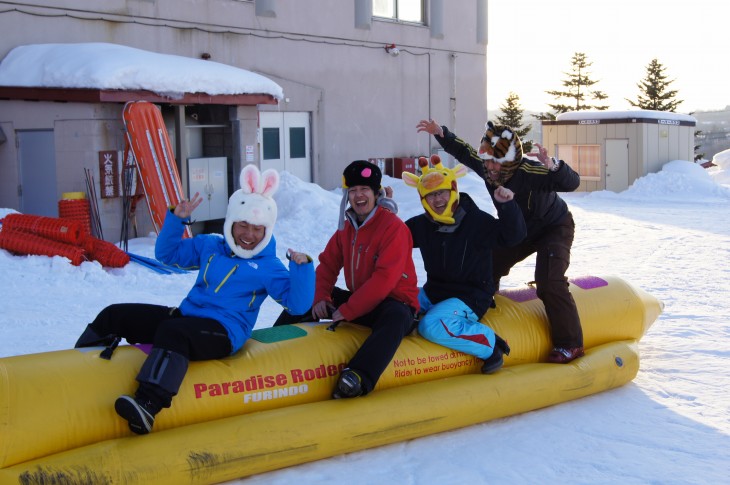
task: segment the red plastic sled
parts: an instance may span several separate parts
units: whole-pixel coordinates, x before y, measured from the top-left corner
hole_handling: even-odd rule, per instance
[[[155,231],[159,233],[169,206],[175,206],[184,198],[182,186],[172,148],[160,110],[153,104],[146,101],[131,101],[125,104],[123,112],[123,119],[127,134],[127,143],[125,147],[125,161],[130,150],[134,157],[147,200]],[[187,226],[183,237],[192,237],[191,229]]]

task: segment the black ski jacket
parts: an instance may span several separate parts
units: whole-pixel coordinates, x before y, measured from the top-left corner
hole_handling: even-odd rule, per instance
[[[504,186],[514,192],[516,201],[524,217],[527,227],[526,240],[530,241],[540,237],[545,228],[557,223],[568,213],[568,207],[564,200],[560,198],[556,191],[571,192],[578,188],[580,181],[580,175],[562,161],[557,171],[550,171],[540,162],[523,158],[519,166]],[[487,182],[487,176],[482,161],[474,148],[443,126],[444,137],[434,136],[445,151],[482,177],[489,192],[493,199],[495,187]]]
[[[440,224],[425,213],[411,218],[405,222],[411,231],[414,247],[420,249],[428,279],[423,287],[429,299],[434,304],[452,297],[458,298],[466,304],[481,318],[492,303],[495,290],[492,275],[492,249],[498,246],[508,247],[518,244],[524,239],[526,232],[524,220],[516,203],[512,201],[502,204],[496,203],[499,220],[479,209],[471,198],[465,193],[460,193],[459,207],[455,216],[456,224]]]

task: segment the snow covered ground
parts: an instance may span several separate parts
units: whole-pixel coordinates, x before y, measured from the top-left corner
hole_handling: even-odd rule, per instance
[[[730,483],[730,186],[730,154],[715,157],[719,166],[706,171],[691,162],[672,161],[659,173],[643,177],[624,193],[564,194],[578,225],[569,275],[616,275],[651,293],[665,303],[665,311],[641,341],[641,369],[635,380],[624,387],[569,403],[432,436],[332,458],[235,481],[240,484],[308,484],[337,483],[364,484],[561,483],[687,484]],[[0,249],[0,336],[0,357],[71,348],[82,330],[105,305],[118,302],[146,302],[176,306],[192,285],[195,275],[160,275],[134,263],[120,269],[106,269],[91,261],[75,268],[62,257],[15,256]],[[340,197],[338,190],[329,192],[284,173],[278,194],[279,216],[275,231],[280,258],[289,247],[317,256],[335,228]],[[415,191],[398,180],[386,177],[383,183],[393,186],[403,219],[423,211]],[[460,189],[469,193],[484,210],[495,213],[481,180],[472,174],[459,181]],[[503,282],[504,287],[521,286],[532,279],[534,256],[517,266]],[[130,252],[153,257],[154,236],[130,240]],[[263,307],[257,328],[270,326],[281,309],[270,300]],[[426,279],[418,252],[414,256],[420,280]],[[11,211],[0,208],[0,218]]]

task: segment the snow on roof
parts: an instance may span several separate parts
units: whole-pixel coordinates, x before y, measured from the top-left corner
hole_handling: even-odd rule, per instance
[[[697,123],[697,119],[689,115],[663,111],[645,110],[625,110],[623,111],[576,111],[560,114],[556,117],[556,121],[577,121],[590,119],[591,120],[628,119],[647,119],[683,121]]]
[[[232,66],[211,61],[158,53],[110,43],[72,43],[68,44],[40,44],[19,46],[10,51],[0,64],[0,86],[26,87],[111,89],[126,90],[146,90],[171,97],[185,93],[204,93],[212,95],[268,94],[278,99],[283,99],[283,89],[275,82],[261,75]]]

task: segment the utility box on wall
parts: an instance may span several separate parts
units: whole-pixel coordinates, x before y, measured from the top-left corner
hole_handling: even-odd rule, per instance
[[[396,178],[401,178],[401,176],[404,171],[412,173],[416,173],[417,159],[413,157],[397,157],[393,158],[369,158],[368,161],[378,166],[381,170],[383,174]]]
[[[395,178],[401,178],[402,173],[404,172],[416,173],[416,158],[410,157],[394,157],[393,160],[393,171],[392,176]]]
[[[227,157],[214,157],[212,158],[194,158],[188,159],[189,191],[191,196],[197,192],[202,196],[203,201],[193,213],[191,219],[199,222],[225,218],[228,202]]]
[[[368,161],[378,166],[384,176],[385,175],[392,176],[393,172],[393,158],[369,158]]]

